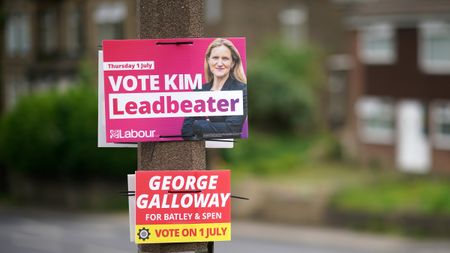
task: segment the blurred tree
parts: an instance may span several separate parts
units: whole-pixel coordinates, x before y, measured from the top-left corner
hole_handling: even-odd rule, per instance
[[[298,48],[293,48],[285,46],[281,43],[273,42],[264,46],[250,62],[248,76],[249,84],[249,117],[252,126],[259,129],[275,131],[286,131],[290,133],[309,133],[317,129],[319,121],[319,98],[320,92],[323,86],[325,76],[322,68],[319,50],[306,46]]]
[[[77,179],[93,177],[114,178],[123,178],[126,174],[135,170],[136,162],[136,151],[132,149],[97,149],[97,97],[96,92],[92,85],[85,83],[88,81],[92,82],[92,75],[81,72],[81,82],[63,93],[55,90],[35,94],[22,98],[11,112],[7,113],[0,123],[0,158],[5,164],[8,169],[37,177],[60,177]]]

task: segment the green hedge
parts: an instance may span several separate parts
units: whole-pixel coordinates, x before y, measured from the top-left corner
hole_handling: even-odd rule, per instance
[[[8,169],[38,177],[67,177],[76,178],[97,177],[116,178],[123,177],[128,173],[135,170],[136,158],[136,149],[113,149],[97,148],[97,102],[95,90],[90,87],[80,85],[65,92],[50,91],[38,93],[21,99],[11,112],[7,113],[0,123],[0,157]]]
[[[402,214],[417,215],[441,215],[450,216],[450,185],[447,177],[434,178],[429,176],[425,177],[414,177],[410,176],[400,177],[386,176],[386,178],[380,178],[368,184],[362,184],[347,188],[342,190],[335,195],[332,200],[332,206],[336,209],[343,211],[361,212],[373,214],[385,214],[398,215]]]

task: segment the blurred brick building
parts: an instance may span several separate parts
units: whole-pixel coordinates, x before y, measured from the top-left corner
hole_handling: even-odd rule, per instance
[[[94,63],[97,58],[97,51],[102,39],[113,39],[136,38],[136,0],[6,0],[1,2],[2,18],[2,29],[1,77],[2,84],[0,104],[2,112],[12,106],[19,95],[54,86],[63,87],[71,83],[76,79],[77,71],[81,60],[87,59]],[[278,38],[294,46],[310,41],[322,47],[328,55],[342,53],[346,46],[343,36],[344,27],[341,21],[340,13],[333,1],[327,0],[205,0],[205,34],[212,37],[225,36],[245,36],[248,40],[248,49],[250,53],[267,39]],[[344,114],[341,109],[341,119]]]
[[[326,116],[332,128],[342,132],[346,150],[367,164],[377,164],[397,167],[407,171],[426,172],[432,169],[439,171],[450,171],[450,55],[450,0],[205,0],[205,34],[212,37],[225,36],[245,36],[248,40],[248,50],[250,54],[266,40],[276,38],[295,46],[311,42],[323,48],[328,58],[328,87]],[[103,39],[136,38],[136,0],[5,0],[1,2],[0,79],[0,111],[4,111],[13,106],[20,95],[54,86],[63,88],[76,81],[80,62],[85,60],[95,64],[99,46]]]
[[[450,172],[450,0],[370,0],[349,4],[347,22],[351,35],[350,53],[353,65],[350,72],[349,87],[349,117],[345,133],[346,147],[354,156],[359,157],[366,163],[392,166],[408,172],[425,173],[431,170]]]
[[[12,106],[20,95],[54,86],[63,87],[71,84],[77,77],[80,61],[87,59],[95,62],[97,55],[98,46],[103,39],[135,38],[136,28],[134,19],[136,10],[135,5],[135,0],[123,0],[117,1],[97,0],[6,0],[1,4],[2,27],[1,80],[2,87],[1,92],[1,107],[2,111]]]
[[[346,45],[344,30],[344,26],[339,6],[332,0],[205,0],[206,35],[215,37],[222,36],[243,36],[247,37],[249,50],[254,50],[264,40],[277,38],[282,40],[295,46],[307,42],[311,42],[316,44],[325,50],[327,54],[341,53],[345,51]]]

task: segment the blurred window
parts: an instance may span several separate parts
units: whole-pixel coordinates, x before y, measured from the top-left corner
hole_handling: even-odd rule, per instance
[[[394,30],[392,26],[388,24],[378,24],[365,27],[360,32],[360,43],[359,52],[360,58],[364,63],[371,64],[390,64],[394,63],[396,57],[395,46],[395,35]]]
[[[359,99],[356,105],[356,111],[358,119],[358,133],[361,140],[366,143],[375,144],[394,144],[394,104],[392,100],[383,98],[371,97],[364,97]]]
[[[206,14],[205,12],[206,23],[211,24],[216,24],[220,22],[222,17],[222,0],[206,0],[205,5]]]
[[[57,12],[56,7],[52,7],[45,10],[40,18],[41,51],[45,54],[52,54],[56,52],[57,48],[58,41],[57,28]]]
[[[124,2],[116,2],[114,3],[103,3],[99,5],[95,11],[94,15],[94,19],[96,23],[97,27],[97,32],[98,44],[101,45],[102,41],[108,39],[124,39],[124,22],[127,15],[127,8]]]
[[[6,22],[6,37],[5,35],[7,54],[10,56],[23,56],[29,53],[31,46],[30,18],[28,14],[18,14],[16,15],[12,15],[7,17]]]
[[[450,24],[441,22],[426,22],[421,24],[420,29],[420,65],[424,71],[437,74],[442,73],[450,73]]]
[[[66,48],[68,55],[72,56],[76,56],[80,53],[81,49],[81,13],[80,7],[76,6],[71,6],[69,9],[68,13],[66,19],[67,17],[66,44]]]
[[[438,101],[433,103],[431,107],[432,113],[431,119],[432,123],[433,143],[436,148],[445,149],[450,149],[450,101]]]
[[[296,46],[296,47],[306,40],[306,25],[308,17],[306,9],[301,7],[291,8],[283,10],[279,14],[279,18],[281,25],[281,31],[283,40],[287,45]]]

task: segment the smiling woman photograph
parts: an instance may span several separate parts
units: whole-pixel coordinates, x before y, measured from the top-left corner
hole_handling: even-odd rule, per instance
[[[213,41],[206,50],[204,62],[204,70],[207,83],[202,85],[202,89],[197,91],[213,91],[242,90],[244,103],[244,115],[232,116],[189,117],[185,117],[181,133],[184,139],[189,140],[193,140],[213,138],[240,138],[243,126],[247,116],[247,92],[246,77],[244,71],[242,60],[238,51],[231,41],[223,38],[218,38]]]

